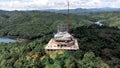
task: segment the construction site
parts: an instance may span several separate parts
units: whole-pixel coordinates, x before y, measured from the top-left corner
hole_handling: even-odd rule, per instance
[[[75,51],[79,49],[79,47],[77,39],[73,37],[70,33],[70,20],[69,7],[69,2],[68,4],[68,23],[61,23],[58,25],[57,32],[51,40],[50,40],[45,48],[45,51],[48,51],[46,52],[50,51],[63,50]]]

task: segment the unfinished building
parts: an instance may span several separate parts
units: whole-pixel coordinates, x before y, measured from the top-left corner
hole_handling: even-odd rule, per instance
[[[73,37],[70,33],[70,21],[69,8],[69,2],[68,5],[68,23],[61,23],[59,24],[57,32],[51,40],[50,40],[45,48],[46,51],[51,51],[62,50],[66,50],[75,51],[79,49],[78,43],[77,39]]]

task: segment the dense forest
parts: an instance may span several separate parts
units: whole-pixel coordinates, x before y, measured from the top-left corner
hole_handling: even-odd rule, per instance
[[[112,12],[94,13],[90,13],[86,15],[79,15],[70,14],[71,16],[71,34],[77,38],[79,43],[79,50],[72,52],[74,51],[62,51],[62,50],[54,52],[50,54],[46,54],[44,48],[50,39],[51,38],[52,38],[54,33],[56,33],[57,25],[62,22],[67,23],[67,14],[46,12],[34,11],[26,12],[28,11],[14,11],[10,12],[6,11],[0,11],[0,36],[3,37],[3,36],[8,37],[19,38],[31,40],[30,42],[26,42],[18,43],[20,42],[12,43],[5,43],[1,42],[0,45],[0,68],[120,68],[120,19],[120,12]],[[105,20],[101,22],[105,25],[101,26],[100,26],[93,23],[99,20]]]
[[[52,32],[53,34],[53,30],[55,33],[57,25],[57,24],[63,22],[67,23],[67,15],[65,14],[60,14],[62,13],[56,14],[58,13],[42,12],[33,11],[31,12],[20,12],[14,11],[16,12],[9,12],[5,14],[1,14],[0,19],[1,23],[0,21],[0,35],[3,36],[16,36],[22,38],[32,39],[40,37],[44,35],[46,35]],[[85,19],[85,18],[81,16],[71,15],[72,19],[71,17],[71,22],[74,22],[71,24],[71,26],[72,24],[71,29],[74,28],[79,27],[77,26],[91,24],[91,21]]]

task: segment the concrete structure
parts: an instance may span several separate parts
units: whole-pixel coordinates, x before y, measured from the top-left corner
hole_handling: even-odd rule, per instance
[[[55,37],[51,39],[45,48],[46,51],[50,51],[63,50],[67,50],[74,51],[79,49],[79,48],[78,44],[77,39],[76,39],[71,35],[67,32],[59,32],[53,36]]]

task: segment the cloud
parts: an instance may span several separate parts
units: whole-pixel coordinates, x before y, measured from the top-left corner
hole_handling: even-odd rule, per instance
[[[66,9],[67,7],[67,2],[68,0],[5,0],[0,0],[0,9],[3,10],[36,10],[51,9]],[[70,0],[68,1],[70,1],[70,8],[98,8],[107,7],[120,8],[120,0]]]
[[[47,6],[47,1],[49,0],[36,0],[24,1],[16,0],[13,0],[9,1],[1,1],[0,4],[0,9],[7,10],[34,10],[43,9],[44,6]]]

